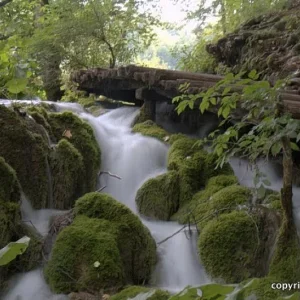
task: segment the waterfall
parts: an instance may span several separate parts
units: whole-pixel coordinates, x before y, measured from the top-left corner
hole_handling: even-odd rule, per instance
[[[130,126],[138,113],[138,110],[134,108],[119,108],[96,118],[88,114],[81,114],[82,117],[90,123],[94,130],[96,138],[100,145],[102,153],[102,171],[106,171],[119,176],[121,180],[115,178],[105,174],[101,175],[100,182],[101,187],[106,186],[104,191],[110,194],[119,201],[128,206],[133,212],[137,213],[135,202],[135,196],[137,191],[146,180],[157,175],[167,172],[167,158],[168,146],[154,138],[146,137],[140,134],[132,133]],[[198,260],[197,249],[196,245],[197,233],[190,235],[183,231],[158,246],[158,252],[159,260],[152,278],[152,285],[159,287],[175,292],[181,290],[188,285],[198,285],[208,283],[210,281]],[[146,220],[142,218],[143,223],[148,227],[154,238],[158,242],[166,238],[179,230],[182,226],[175,222],[167,222]]]

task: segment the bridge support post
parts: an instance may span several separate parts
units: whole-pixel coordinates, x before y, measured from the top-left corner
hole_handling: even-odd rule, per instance
[[[156,102],[152,100],[153,101],[149,100],[144,100],[144,109],[145,115],[149,116],[149,118],[153,121],[155,121],[156,117]]]

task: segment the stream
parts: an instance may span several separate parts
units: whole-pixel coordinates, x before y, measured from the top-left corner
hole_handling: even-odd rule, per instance
[[[167,158],[168,146],[155,139],[131,132],[131,124],[139,112],[137,108],[118,108],[98,117],[86,113],[80,105],[72,103],[54,103],[58,111],[69,110],[76,113],[93,127],[95,135],[101,149],[102,171],[108,171],[121,177],[121,180],[105,174],[100,176],[99,187],[105,186],[104,192],[111,194],[114,198],[126,205],[136,214],[135,196],[137,191],[145,181],[167,171]],[[159,245],[157,249],[159,260],[152,276],[151,285],[166,289],[172,292],[180,291],[188,285],[197,286],[212,282],[198,259],[196,242],[197,236],[197,231],[188,232],[182,231],[167,241]],[[38,269],[27,273],[15,276],[12,280],[9,291],[3,300],[58,300],[67,299],[66,295],[53,295],[43,278],[42,269]],[[26,198],[22,196],[22,214],[25,221],[31,221],[41,234],[46,235],[50,217],[61,212],[53,209],[34,210]],[[141,218],[142,222],[148,227],[157,243],[177,231],[183,226],[175,222],[153,221]],[[247,168],[247,162],[236,159],[232,159],[231,164],[242,185],[253,186],[253,172]],[[281,186],[281,178],[276,175],[271,164],[262,163],[260,167],[267,175],[272,184],[272,189],[279,190]],[[300,188],[295,188],[294,193],[294,211],[298,228],[300,228],[300,202],[295,200],[300,198]],[[1,102],[2,104],[9,105],[11,101]]]

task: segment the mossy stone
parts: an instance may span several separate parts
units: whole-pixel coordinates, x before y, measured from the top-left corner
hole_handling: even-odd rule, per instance
[[[247,213],[240,211],[235,211],[228,214],[225,214],[209,222],[204,228],[200,235],[198,243],[200,257],[207,272],[215,278],[221,278],[228,283],[236,283],[251,277],[255,263],[255,254],[258,246],[256,226],[252,218]]]
[[[0,149],[0,156],[4,157],[5,161],[16,171],[16,174],[24,192],[30,201],[34,208],[42,208],[46,207],[48,196],[47,160],[48,150],[47,140],[38,124],[26,117],[22,117],[12,110],[1,105],[0,108],[0,134],[1,138]]]
[[[19,202],[20,198],[20,188],[16,173],[12,168],[11,166],[6,163],[3,157],[0,157],[0,200],[5,201]]]
[[[115,236],[116,232],[116,228],[108,221],[103,219],[93,219],[83,216],[76,217],[72,225],[68,226],[60,232],[57,238],[52,251],[52,255],[45,269],[45,275],[46,279],[53,290],[58,293],[68,293],[72,291],[92,291],[96,292],[102,289],[106,291],[108,289],[121,287],[125,283],[122,261]],[[94,265],[97,261],[98,265]]]
[[[50,162],[52,173],[53,187],[53,191],[54,207],[57,209],[70,209],[74,204],[77,198],[83,195],[84,187],[82,182],[85,172],[82,154],[68,141],[62,138],[59,142],[52,153],[50,157]]]
[[[144,121],[146,122],[136,124],[132,129],[133,132],[142,134],[143,135],[150,137],[156,138],[162,141],[166,141],[165,140],[170,134],[161,127],[156,124],[152,121],[150,120]]]
[[[170,171],[165,174],[160,175],[145,182],[142,186],[138,191],[135,199],[139,212],[143,215],[149,217],[153,219],[164,220],[169,220],[172,215],[177,211],[179,204],[179,177],[177,171]]]
[[[169,299],[170,295],[167,291],[162,290],[158,289],[157,290],[149,288],[142,286],[129,286],[111,297],[111,300],[125,300],[132,299],[139,296],[143,296],[143,299],[148,300],[165,300]]]
[[[84,168],[85,171],[82,179],[84,186],[83,192],[89,192],[95,190],[99,171],[100,167],[100,157],[101,153],[93,132],[93,130],[90,125],[71,112],[64,112],[62,113],[52,113],[48,114],[48,120],[51,127],[54,135],[57,141],[61,140],[62,138],[66,138],[81,154],[83,158]],[[64,130],[70,130],[72,136],[69,138],[63,137]]]
[[[128,283],[139,284],[143,282],[147,282],[150,278],[152,270],[156,262],[156,245],[149,231],[142,223],[138,217],[132,213],[130,209],[123,205],[107,194],[94,192],[85,195],[76,201],[75,208],[75,213],[78,215],[84,215],[93,218],[105,219],[115,224],[118,229],[118,235],[117,240],[123,262],[126,279]]]

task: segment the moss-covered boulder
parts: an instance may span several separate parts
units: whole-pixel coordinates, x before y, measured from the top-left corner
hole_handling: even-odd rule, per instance
[[[83,184],[83,179],[85,175],[85,170],[83,162],[83,158],[81,154],[70,142],[63,138],[57,145],[52,153],[50,157],[50,162],[52,173],[53,189],[53,193],[54,207],[57,209],[68,209],[72,207],[76,199],[83,194],[84,187]]]
[[[257,229],[254,221],[247,213],[235,211],[231,213],[222,215],[218,218],[211,221],[206,225],[200,235],[198,243],[200,256],[205,268],[209,274],[216,278],[222,278],[228,283],[235,283],[250,278],[254,271],[256,252],[259,243]]]
[[[179,177],[177,171],[170,171],[165,174],[160,175],[145,182],[142,186],[138,191],[136,197],[136,202],[139,212],[143,215],[154,219],[165,220],[169,220],[172,215],[178,210],[179,202]]]
[[[162,290],[158,289],[149,288],[142,286],[129,286],[118,293],[114,295],[109,299],[114,300],[124,300],[133,299],[137,297],[137,299],[141,297],[146,300],[165,300],[169,299],[170,295],[167,291]]]
[[[108,290],[113,287],[118,288],[124,284],[125,280],[122,262],[116,239],[116,227],[112,225],[109,221],[102,219],[93,219],[83,216],[76,218],[71,226],[69,226],[60,232],[54,245],[51,258],[46,267],[45,271],[46,279],[53,290],[59,293],[68,293],[72,291],[98,291],[101,289]]]
[[[48,200],[48,187],[47,168],[48,142],[45,133],[37,123],[25,116],[21,116],[14,111],[1,105],[0,108],[0,134],[1,138],[0,149],[0,156],[4,157],[5,161],[15,170],[19,181],[24,192],[30,200],[34,208],[45,208]]]
[[[20,188],[16,173],[11,167],[11,166],[6,163],[3,157],[0,157],[0,200],[5,201],[19,202],[20,198]]]
[[[132,129],[132,131],[136,133],[140,133],[143,135],[156,138],[162,141],[167,141],[168,138],[170,134],[161,127],[156,124],[153,121],[149,120],[142,123],[136,124]]]
[[[96,185],[97,181],[97,177],[100,167],[100,150],[96,140],[92,129],[90,125],[71,112],[65,112],[61,113],[52,113],[48,114],[48,121],[52,129],[52,131],[57,141],[61,140],[63,138],[67,139],[81,154],[83,158],[84,170],[84,176],[82,177],[83,187],[83,193],[88,192],[95,190]],[[68,137],[64,136],[64,131],[69,130],[72,135]]]
[[[286,220],[284,220],[281,227],[278,237],[275,250],[270,267],[270,276],[275,277],[278,282],[287,282],[291,283],[294,282],[298,282],[300,277],[300,244],[296,229],[294,228],[287,228]]]
[[[179,209],[177,213],[172,216],[172,220],[175,220],[182,224],[191,221],[202,219],[204,222],[205,217],[202,210],[203,208],[206,209],[213,195],[228,186],[234,185],[238,184],[238,179],[233,175],[218,175],[220,176],[215,176],[209,179],[205,187],[205,189],[200,191],[193,195],[192,200],[186,203]]]
[[[156,262],[156,245],[149,231],[133,213],[125,206],[108,195],[95,192],[86,195],[77,200],[75,207],[76,218],[72,224],[60,232],[53,248],[52,255],[45,270],[46,278],[50,285],[56,292],[87,291],[97,291],[101,289],[112,292],[127,284],[138,284],[149,281],[152,269]],[[70,276],[75,279],[70,281]]]
[[[186,202],[191,200],[193,195],[204,187],[209,178],[222,174],[229,175],[233,175],[233,171],[229,164],[225,164],[222,169],[215,170],[216,163],[216,156],[205,151],[197,142],[197,140],[185,137],[185,138],[182,137],[175,140],[170,148],[168,155],[168,170],[175,170],[179,172],[180,184],[180,203],[181,207]]]
[[[145,105],[144,105],[140,108],[140,112],[139,114],[135,119],[133,123],[133,127],[134,126],[138,124],[143,123],[149,120],[151,120],[151,118],[152,118],[150,114],[147,114],[147,112],[145,108]]]

